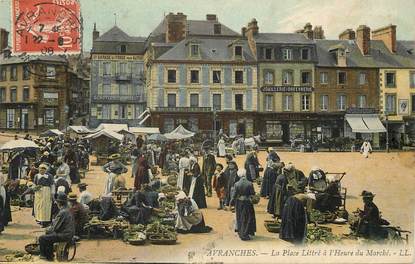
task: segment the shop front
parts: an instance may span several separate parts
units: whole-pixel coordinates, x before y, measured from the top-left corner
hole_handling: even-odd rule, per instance
[[[232,138],[236,136],[242,136],[246,138],[251,137],[255,135],[255,130],[254,121],[257,113],[249,112],[228,112],[222,111],[224,112],[218,112],[216,116],[216,130],[222,129],[225,134]]]
[[[313,134],[313,130],[316,134],[317,132],[316,128],[318,119],[316,114],[312,113],[261,113],[257,121],[258,123],[259,132],[266,138],[266,142],[270,144],[288,144],[292,141],[303,141],[311,138]]]
[[[177,126],[181,125],[190,131],[194,132],[213,131],[213,115],[210,107],[158,107],[153,111],[151,113],[151,126],[155,127],[159,127],[161,132],[166,133],[173,131]]]

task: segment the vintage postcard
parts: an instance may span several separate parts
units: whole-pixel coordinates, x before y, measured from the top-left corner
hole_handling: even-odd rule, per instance
[[[252,2],[235,0],[0,0],[0,262],[151,263],[414,263],[415,167],[415,1],[357,0],[264,0]]]

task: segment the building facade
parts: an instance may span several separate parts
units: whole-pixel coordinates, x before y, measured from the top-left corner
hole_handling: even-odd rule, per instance
[[[150,34],[148,48],[148,96],[147,104],[151,112],[151,125],[160,127],[162,132],[169,132],[180,124],[192,131],[206,133],[221,129],[230,136],[238,135],[251,136],[255,133],[254,123],[257,107],[257,82],[256,63],[253,55],[248,46],[246,39],[219,22],[216,15],[207,15],[205,20],[187,20],[187,16],[181,13],[175,14],[169,13],[159,26]]]
[[[91,52],[90,111],[89,127],[96,127],[101,123],[124,123],[130,126],[138,126],[140,121],[138,118],[145,109],[146,105],[145,77],[144,68],[145,39],[140,37],[132,37],[128,35],[116,26],[99,37],[99,32],[94,29],[93,36],[93,47]]]
[[[68,103],[67,94],[67,66],[66,59],[58,56],[47,56],[22,58],[9,56],[5,55],[0,61],[0,125],[1,129],[21,131],[36,131],[40,132],[46,129],[53,128],[63,129],[67,124]]]
[[[312,133],[312,123],[315,118],[314,111],[314,71],[317,60],[317,55],[315,45],[312,39],[308,39],[303,33],[260,33],[257,22],[254,18],[248,25],[248,27],[242,29],[243,34],[247,36],[250,48],[255,54],[258,65],[258,85],[259,89],[258,98],[258,105],[257,132],[262,134],[269,143],[288,143],[294,139],[305,139],[310,137]]]
[[[69,68],[68,71],[68,83],[69,87],[68,91],[69,111],[69,118],[73,119],[80,118],[86,118],[89,113],[89,106],[90,98],[89,94],[90,76],[90,62],[89,53],[85,54],[81,53],[83,54],[68,57]]]
[[[380,52],[383,56],[381,61],[386,63],[379,62],[379,83],[380,89],[379,106],[382,116],[384,124],[388,127],[389,137],[389,146],[393,148],[400,148],[405,145],[415,142],[415,47],[415,41],[400,41],[396,40],[396,25],[390,25],[372,31],[372,39],[379,43],[379,48]]]

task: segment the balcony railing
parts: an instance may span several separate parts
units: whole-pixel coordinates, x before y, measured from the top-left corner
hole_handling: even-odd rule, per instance
[[[144,95],[93,95],[92,97],[92,101],[99,102],[97,101],[104,102],[144,102],[146,98],[145,97]]]
[[[132,74],[130,73],[118,73],[115,77],[116,80],[119,81],[131,81],[132,78]]]
[[[154,109],[158,112],[211,112],[213,108],[209,107],[157,107]]]

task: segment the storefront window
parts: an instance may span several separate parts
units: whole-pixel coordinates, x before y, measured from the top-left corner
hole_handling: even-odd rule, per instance
[[[252,119],[248,119],[247,121],[246,119],[245,126],[245,135],[246,137],[250,137],[253,136],[254,131],[253,126],[253,121]]]
[[[188,121],[189,127],[189,129],[193,132],[198,132],[198,119],[196,118],[189,118],[189,123]]]
[[[7,109],[7,128],[14,128],[15,114],[15,109]]]
[[[283,132],[281,123],[278,121],[266,121],[266,136],[267,140],[282,140]]]
[[[45,120],[45,124],[46,126],[50,126],[53,127],[54,125],[54,109],[46,109],[45,112],[44,116]]]
[[[304,139],[305,129],[304,131],[304,126],[302,122],[291,122],[289,126],[290,130],[290,137],[293,139]]]
[[[173,131],[175,127],[174,126],[174,119],[170,118],[166,118],[165,120],[164,118],[164,132],[167,133]]]
[[[234,137],[237,136],[237,121],[235,120],[230,120],[229,123],[229,133],[230,137]]]

